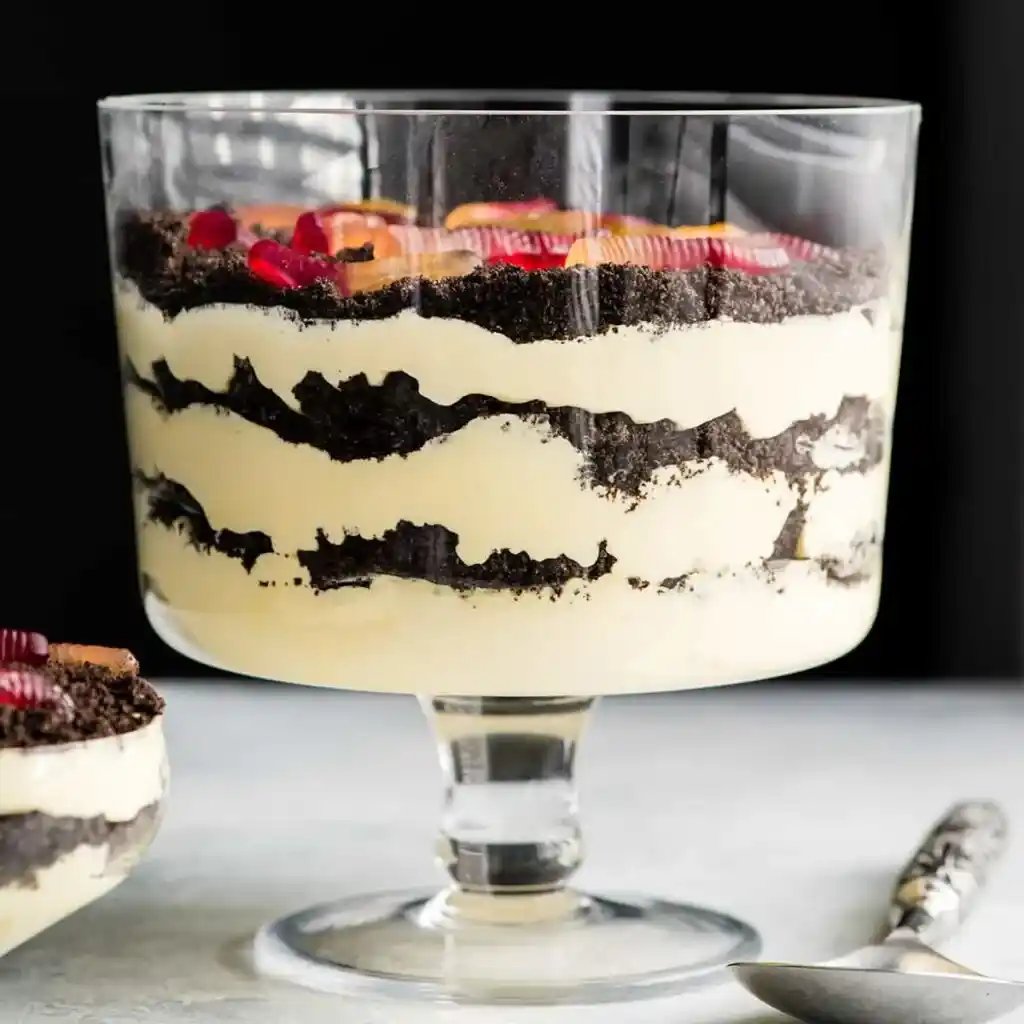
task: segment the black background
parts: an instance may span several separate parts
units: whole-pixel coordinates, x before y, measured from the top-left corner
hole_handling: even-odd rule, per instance
[[[52,637],[131,646],[151,675],[212,673],[170,652],[145,623],[136,587],[127,466],[107,268],[94,103],[102,95],[143,91],[252,88],[520,87],[693,89],[860,94],[918,100],[924,107],[908,316],[897,419],[882,608],[872,635],[857,651],[814,675],[849,677],[1016,677],[1021,671],[1022,398],[1019,347],[1024,339],[1024,234],[1019,153],[1024,132],[1024,65],[1018,57],[1024,14],[1012,0],[914,6],[893,0],[840,7],[702,8],[690,5],[667,24],[602,24],[590,7],[586,18],[540,23],[536,7],[490,9],[431,20],[421,8],[367,15],[332,7],[204,5],[201,11],[110,6],[57,14],[20,7],[3,74],[5,195],[3,362],[0,374],[0,514],[3,518],[0,623],[43,630]]]

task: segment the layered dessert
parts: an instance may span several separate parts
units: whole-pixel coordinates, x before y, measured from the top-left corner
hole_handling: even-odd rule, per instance
[[[127,876],[149,845],[158,827],[167,776],[160,696],[138,675],[138,665],[129,652],[111,648],[49,643],[37,633],[0,629],[0,956],[111,890]]]
[[[833,659],[862,640],[876,613],[899,342],[885,255],[720,225],[672,227],[629,217],[557,209],[548,201],[458,206],[441,226],[419,226],[414,209],[383,200],[312,210],[287,207],[127,213],[116,224],[116,298],[136,499],[140,567],[149,617],[166,641],[198,660],[248,674],[322,685],[441,694],[593,694],[704,686],[783,674]]]

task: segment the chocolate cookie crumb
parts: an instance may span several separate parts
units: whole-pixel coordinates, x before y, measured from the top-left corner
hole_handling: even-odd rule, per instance
[[[251,572],[260,556],[274,552],[271,540],[265,533],[259,531],[237,532],[227,528],[217,530],[211,525],[198,501],[185,486],[160,474],[151,478],[137,471],[134,475],[135,482],[146,491],[149,507],[149,519],[166,527],[176,529],[183,534],[196,549],[205,552],[215,550],[240,561],[247,573]]]
[[[458,554],[458,534],[439,524],[418,525],[400,520],[394,529],[384,531],[379,538],[348,534],[339,542],[331,542],[321,528],[317,533],[315,549],[298,551],[297,558],[310,575],[310,586],[320,591],[356,586],[370,586],[374,577],[385,576],[421,580],[459,590],[484,589],[502,589],[520,593],[550,589],[557,595],[572,581],[592,582],[610,573],[617,559],[609,553],[606,540],[600,541],[593,564],[583,564],[566,555],[535,560],[522,551],[495,550],[481,563],[467,564]]]
[[[449,437],[479,417],[516,416],[569,442],[581,454],[582,486],[600,488],[610,495],[641,497],[656,471],[665,467],[703,466],[712,456],[721,459],[733,471],[764,477],[777,470],[792,479],[820,470],[814,461],[816,444],[838,430],[853,444],[844,472],[863,472],[882,460],[886,431],[885,416],[864,397],[844,397],[834,417],[818,415],[797,421],[772,438],[752,438],[734,410],[691,428],[679,428],[669,420],[638,424],[622,412],[593,413],[573,406],[555,407],[538,400],[515,403],[484,395],[467,395],[446,406],[421,393],[417,379],[401,371],[389,372],[379,384],[371,384],[363,373],[334,385],[318,372],[309,371],[293,390],[297,410],[261,382],[250,361],[236,357],[233,373],[222,391],[213,391],[200,382],[176,378],[165,359],[152,363],[146,378],[128,361],[124,378],[147,395],[168,416],[198,405],[230,412],[277,435],[285,443],[314,447],[339,462],[412,454],[431,442]],[[227,551],[190,494],[170,494],[169,487],[150,491],[151,518],[163,522],[189,516],[193,521],[191,536],[197,546]],[[273,551],[272,541],[263,533],[234,534],[236,555],[249,571],[259,555]],[[164,507],[160,497],[165,494],[174,499]]]
[[[0,888],[8,886],[31,889],[37,886],[37,874],[56,863],[64,856],[84,846],[109,848],[107,869],[112,873],[123,872],[118,863],[123,856],[131,857],[133,849],[148,846],[159,824],[162,808],[160,801],[143,808],[134,818],[127,821],[112,821],[103,816],[80,818],[65,816],[57,817],[38,812],[0,816]]]
[[[358,247],[347,247],[340,250],[336,255],[336,259],[340,262],[360,263],[374,260],[374,248],[373,243],[368,242]]]
[[[0,748],[58,744],[130,733],[148,724],[164,710],[164,702],[149,683],[135,675],[116,674],[104,666],[79,663],[60,664],[51,662],[40,669],[69,696],[75,707],[70,715],[51,707],[23,709],[0,705]]]
[[[411,307],[425,318],[459,319],[502,334],[518,344],[583,337],[638,323],[665,326],[701,323],[723,317],[754,323],[778,322],[790,316],[843,312],[881,296],[887,285],[882,254],[854,249],[837,251],[836,256],[794,264],[783,272],[760,274],[703,266],[688,271],[654,270],[641,266],[609,264],[527,271],[510,264],[487,265],[467,275],[439,280],[404,279],[377,291],[344,296],[332,282],[323,280],[302,288],[280,289],[251,273],[241,245],[219,251],[198,251],[187,247],[187,220],[179,214],[134,213],[123,219],[117,233],[117,262],[121,275],[134,283],[143,297],[170,318],[186,310],[214,304],[239,304],[290,311],[302,321],[384,319]]]

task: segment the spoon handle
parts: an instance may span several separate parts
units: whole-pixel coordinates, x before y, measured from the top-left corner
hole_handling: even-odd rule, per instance
[[[894,892],[888,922],[890,932],[911,933],[925,943],[934,943],[949,935],[963,920],[974,896],[985,882],[991,869],[1006,848],[1008,828],[1007,816],[998,805],[989,801],[966,801],[955,804],[934,826],[901,873]]]

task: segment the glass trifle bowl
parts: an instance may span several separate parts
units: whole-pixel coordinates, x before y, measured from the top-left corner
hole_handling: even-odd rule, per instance
[[[725,913],[646,897],[584,894],[569,884],[583,857],[573,776],[576,745],[598,696],[721,685],[791,673],[837,658],[863,639],[876,616],[905,288],[919,108],[900,102],[721,95],[253,93],[116,97],[99,104],[143,599],[153,629],[185,656],[237,673],[313,685],[417,695],[440,748],[445,794],[438,856],[450,879],[442,892],[354,895],[267,924],[254,941],[260,971],[323,990],[483,1002],[589,1002],[665,994],[757,951],[756,931]]]

